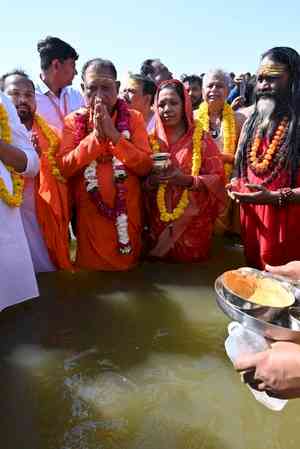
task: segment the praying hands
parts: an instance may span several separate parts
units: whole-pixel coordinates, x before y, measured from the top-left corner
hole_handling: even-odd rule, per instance
[[[111,141],[114,145],[118,142],[120,138],[120,134],[117,130],[109,113],[106,106],[99,97],[96,97],[93,110],[93,122],[95,131],[98,138],[103,140],[107,139]]]

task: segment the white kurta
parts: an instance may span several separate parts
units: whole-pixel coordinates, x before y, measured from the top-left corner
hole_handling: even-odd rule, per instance
[[[20,212],[19,208],[8,206],[0,199],[0,310],[39,295],[32,262],[28,245],[24,231]],[[0,92],[0,102],[5,108],[8,114],[10,124],[12,131],[12,144],[26,153],[27,157],[27,166],[23,176],[33,177],[38,173],[39,167],[39,159],[29,140],[27,131],[20,121],[16,111],[12,103],[4,94]],[[10,174],[0,160],[0,175],[9,191],[12,192],[12,182]]]

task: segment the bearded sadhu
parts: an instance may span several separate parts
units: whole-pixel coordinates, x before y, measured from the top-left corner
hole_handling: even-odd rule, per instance
[[[257,75],[256,94],[256,101],[254,111],[245,124],[241,134],[237,158],[237,178],[232,180],[229,189],[229,193],[236,201],[240,202],[242,235],[245,249],[245,254],[248,265],[260,268],[264,268],[266,264],[275,265],[280,265],[296,259],[300,260],[300,248],[297,243],[300,237],[299,219],[300,215],[300,179],[299,162],[300,140],[299,116],[300,112],[299,92],[300,82],[300,55],[294,50],[287,47],[275,47],[263,54]]]

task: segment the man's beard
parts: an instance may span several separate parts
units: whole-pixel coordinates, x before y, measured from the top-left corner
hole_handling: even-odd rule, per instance
[[[274,112],[276,109],[276,101],[275,97],[262,97],[257,100],[256,107],[256,108],[258,115],[258,121],[260,132],[264,135],[265,135],[268,129],[273,118]]]
[[[256,110],[258,115],[258,119],[257,121],[261,135],[263,136],[272,133],[279,117],[283,116],[286,112],[288,108],[287,97],[288,94],[285,89],[284,91],[277,91],[279,92],[272,91],[256,92]]]
[[[21,123],[25,125],[26,124],[29,122],[33,122],[34,117],[34,113],[28,110],[29,111],[21,110],[23,111],[18,111],[18,113]]]

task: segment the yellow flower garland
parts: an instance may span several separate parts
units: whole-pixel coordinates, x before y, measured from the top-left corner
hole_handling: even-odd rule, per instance
[[[165,201],[165,195],[167,184],[164,183],[159,186],[157,193],[157,204],[160,214],[160,220],[164,222],[168,222],[176,220],[183,215],[184,211],[189,203],[188,193],[188,189],[184,189],[178,204],[173,210],[172,212],[168,212]],[[193,136],[193,145],[192,168],[192,176],[198,176],[201,167],[202,159],[202,143],[203,129],[202,125],[200,121],[195,121],[195,128]],[[159,143],[153,135],[150,138],[150,144],[154,153],[159,152],[160,148]]]
[[[223,149],[224,153],[234,156],[236,148],[236,142],[237,138],[236,133],[236,124],[234,112],[229,104],[225,102],[222,115],[223,137]],[[201,122],[204,130],[209,132],[209,111],[207,102],[202,102],[199,107],[196,114],[197,119]],[[226,178],[228,179],[232,171],[232,164],[226,163],[224,167]]]
[[[52,174],[61,182],[66,182],[65,178],[61,174],[56,162],[55,155],[58,149],[59,145],[59,138],[43,118],[37,114],[35,114],[35,121],[38,126],[46,138],[49,144],[47,151],[44,152],[50,164]]]
[[[13,193],[9,192],[2,178],[0,176],[0,197],[8,206],[13,207],[18,207],[22,204],[24,182],[22,176],[15,171],[12,167],[6,167],[11,174],[12,181],[13,185]],[[8,115],[4,106],[0,103],[0,120],[1,140],[7,144],[11,144],[12,140],[11,127],[10,129]]]

